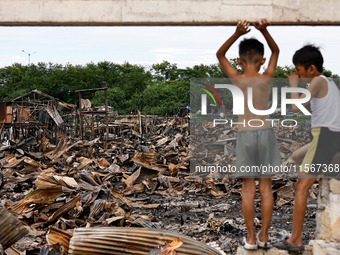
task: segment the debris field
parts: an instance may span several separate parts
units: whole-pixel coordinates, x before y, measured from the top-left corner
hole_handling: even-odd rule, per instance
[[[215,134],[217,145],[224,140],[222,157],[210,156],[211,149],[197,137],[190,140],[190,120],[183,118],[145,118],[141,115],[136,119],[130,117],[116,120],[110,124],[119,131],[107,140],[104,136],[92,139],[93,133],[86,137],[77,136],[41,137],[17,134],[16,139],[3,141],[0,147],[0,225],[7,227],[1,229],[0,242],[4,250],[4,254],[131,254],[134,250],[138,254],[223,254],[206,244],[215,241],[226,254],[235,254],[240,238],[246,235],[246,229],[243,221],[241,201],[242,197],[240,180],[217,172],[197,175],[190,172],[191,157],[198,160],[215,161],[221,163],[235,165],[236,159],[235,151],[237,128],[232,127],[212,127],[208,120],[204,125],[204,132]],[[294,186],[296,178],[284,174],[273,177],[274,210],[270,232],[271,241],[281,239],[291,232],[294,200]],[[294,165],[290,157],[293,151],[311,140],[310,124],[302,124],[291,128],[273,127],[278,139],[283,165]],[[317,181],[309,192],[308,207],[303,232],[303,237],[305,244],[314,237],[316,202],[318,191]],[[256,229],[261,227],[261,207],[260,198],[257,193],[255,200],[255,215],[254,222]]]

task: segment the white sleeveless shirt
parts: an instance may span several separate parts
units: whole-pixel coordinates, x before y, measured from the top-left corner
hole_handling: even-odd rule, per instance
[[[323,75],[319,75],[327,80],[328,87],[328,91],[325,97],[319,98],[312,98],[310,102],[311,106],[312,113],[311,118],[311,128],[322,127],[327,127],[331,131],[336,132],[340,132],[340,91],[334,81],[328,78]]]

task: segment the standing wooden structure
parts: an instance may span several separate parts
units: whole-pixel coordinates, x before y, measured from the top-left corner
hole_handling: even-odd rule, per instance
[[[64,102],[38,90],[35,89],[12,100],[0,102],[0,122],[3,123],[0,134],[7,133],[7,138],[11,139],[11,138],[15,139],[21,137],[36,136],[38,130],[39,135],[41,129],[44,133],[48,132],[49,139],[58,139],[60,128],[64,128],[65,136],[69,130],[70,131],[72,127],[65,126],[64,121],[60,114],[60,110],[71,112],[78,106]],[[50,117],[52,121],[48,121]]]
[[[84,127],[83,119],[85,115],[91,115],[91,130],[92,140],[94,137],[94,116],[97,115],[105,115],[106,127],[106,141],[108,141],[109,137],[108,113],[107,93],[107,87],[103,88],[99,88],[91,89],[78,90],[74,92],[80,93],[79,94],[79,133],[83,140],[84,134],[84,130],[86,131],[86,127],[85,130]],[[83,99],[82,96],[84,92],[93,92],[94,96],[93,98],[95,99],[95,92],[98,91],[102,91],[100,90],[105,90],[105,109],[104,111],[98,110],[94,110],[94,106],[89,110],[83,110],[84,107],[85,109],[86,104]]]

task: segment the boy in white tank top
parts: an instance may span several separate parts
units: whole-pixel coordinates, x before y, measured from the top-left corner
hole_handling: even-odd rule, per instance
[[[335,168],[340,168],[339,163],[332,163],[332,158],[335,154],[339,155],[340,149],[340,91],[337,86],[333,81],[322,75],[323,58],[318,48],[312,45],[306,45],[295,53],[293,57],[293,62],[296,68],[296,73],[286,74],[289,79],[291,87],[298,87],[299,79],[303,83],[310,83],[308,89],[311,94],[311,99],[302,105],[305,106],[310,103],[312,112],[311,118],[313,141],[308,144],[295,151],[292,156],[295,162],[300,165],[299,178],[295,187],[295,194],[296,194],[294,206],[292,235],[281,242],[274,245],[276,248],[292,251],[303,251],[302,234],[303,224],[307,206],[307,201],[309,190],[314,183],[319,174],[329,174],[330,170],[334,171]],[[297,93],[291,93],[291,98],[295,99],[303,98],[307,95],[300,95]],[[299,108],[293,105],[293,112],[300,112]]]

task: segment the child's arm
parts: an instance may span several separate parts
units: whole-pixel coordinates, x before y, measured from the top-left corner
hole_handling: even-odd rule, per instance
[[[326,81],[324,78],[320,77],[317,77],[313,78],[308,88],[310,92],[311,96],[310,100],[301,104],[305,107],[309,104],[311,99],[314,97],[316,97],[319,92],[323,87],[327,86]],[[296,73],[290,72],[290,75],[289,75],[285,73],[285,76],[289,78],[289,82],[291,87],[293,88],[297,88],[299,83],[299,77]],[[300,95],[296,92],[292,92],[291,94],[291,98],[294,99],[301,99],[306,97],[306,94],[302,94]],[[292,106],[292,111],[296,113],[301,111],[294,103]]]
[[[234,69],[228,60],[225,56],[226,53],[234,42],[241,36],[247,33],[251,30],[249,28],[248,30],[250,23],[246,20],[245,20],[241,22],[238,22],[237,27],[235,32],[220,48],[217,52],[216,55],[222,67],[222,68],[229,78],[234,78],[240,75],[238,71]]]
[[[255,23],[253,25],[262,33],[266,40],[272,52],[267,69],[266,70],[263,75],[267,75],[271,77],[274,77],[275,72],[277,64],[279,53],[279,48],[269,33],[267,29],[267,26],[271,24],[268,20],[264,19],[261,19],[261,20],[257,26]]]

